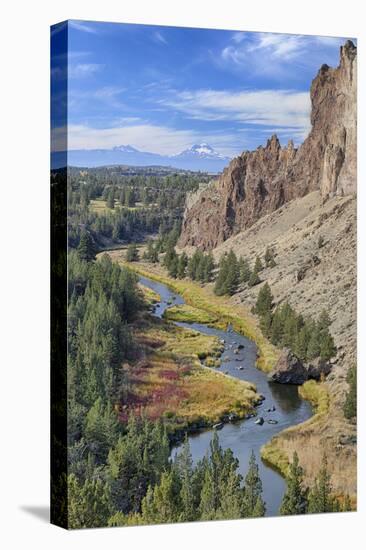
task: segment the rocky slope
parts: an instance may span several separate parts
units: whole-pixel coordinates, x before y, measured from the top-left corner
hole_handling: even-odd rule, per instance
[[[357,49],[349,40],[340,50],[340,65],[335,69],[323,64],[311,86],[311,131],[302,145],[296,150],[291,142],[283,149],[275,135],[266,144],[253,151],[246,151],[232,161],[219,179],[204,189],[195,199],[186,210],[179,247],[190,245],[205,249],[212,249],[233,235],[251,226],[261,217],[275,211],[285,203],[319,189],[322,199],[356,193],[356,121]]]
[[[270,284],[276,305],[287,300],[298,312],[316,319],[324,308],[328,311],[332,322],[330,329],[339,351],[324,385],[330,396],[330,413],[315,422],[310,422],[284,433],[276,438],[276,446],[290,458],[296,449],[302,463],[305,467],[309,481],[316,474],[323,452],[327,452],[334,488],[341,493],[356,494],[356,426],[345,420],[342,409],[348,385],[346,381],[347,370],[356,360],[356,199],[355,195],[335,196],[323,203],[320,191],[315,191],[285,204],[274,212],[263,217],[246,230],[230,238],[213,251],[217,261],[223,253],[233,249],[236,254],[246,256],[253,267],[257,254],[263,259],[266,248],[271,246],[275,253],[276,267],[264,269],[260,274],[263,283],[251,288],[244,284],[231,299],[233,303],[255,304],[258,293],[266,280]],[[319,249],[320,236],[324,242]]]

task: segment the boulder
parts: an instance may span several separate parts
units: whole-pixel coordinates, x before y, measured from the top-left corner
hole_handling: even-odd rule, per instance
[[[288,348],[284,348],[276,365],[268,376],[270,381],[285,384],[290,384],[301,385],[309,379],[319,380],[329,374],[331,370],[331,365],[318,358],[309,363],[304,363],[293,354]]]
[[[308,374],[307,370],[303,364],[289,349],[285,348],[282,352],[278,361],[274,369],[269,375],[269,380],[275,382],[285,384],[291,384],[302,385],[308,378]]]
[[[311,362],[306,364],[306,368],[308,372],[308,379],[312,379],[319,380],[324,377],[328,376],[331,370],[331,364],[324,361],[318,358]]]

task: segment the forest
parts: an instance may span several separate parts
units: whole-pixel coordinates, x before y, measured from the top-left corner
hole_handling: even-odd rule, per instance
[[[68,234],[69,246],[74,248],[78,246],[82,228],[86,228],[101,248],[143,239],[158,232],[164,233],[181,223],[187,193],[196,190],[199,184],[210,179],[208,175],[166,170],[154,172],[148,169],[124,170],[114,167],[110,168],[81,170],[73,168],[69,168],[67,193],[68,201]]]

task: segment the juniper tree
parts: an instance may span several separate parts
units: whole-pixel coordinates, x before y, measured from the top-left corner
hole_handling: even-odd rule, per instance
[[[226,279],[224,284],[225,294],[233,295],[236,291],[239,283],[239,271],[238,262],[235,253],[231,249],[227,258],[227,272]]]
[[[129,262],[134,262],[138,261],[139,257],[137,246],[135,243],[130,243],[128,246],[126,254],[126,260]]]
[[[213,277],[213,272],[215,268],[215,264],[214,259],[212,253],[210,253],[205,256],[204,263],[204,282],[207,283],[211,282]]]
[[[249,462],[249,468],[245,478],[244,493],[242,505],[243,517],[257,517],[265,515],[265,505],[262,498],[262,483],[259,474],[259,470],[253,450]]]
[[[107,207],[111,209],[114,209],[115,205],[115,193],[114,188],[111,188],[108,194],[107,203]]]
[[[356,365],[354,365],[348,370],[347,377],[347,381],[349,385],[349,389],[346,395],[346,398],[343,409],[344,414],[347,419],[351,419],[356,417],[357,413],[357,372]]]
[[[254,271],[257,273],[258,273],[263,270],[263,265],[261,260],[259,256],[257,256],[255,262],[253,270]]]
[[[215,294],[220,295],[221,295],[225,294],[227,290],[226,285],[227,278],[228,274],[228,265],[227,254],[225,254],[221,256],[219,263],[219,271],[216,280],[214,290]]]
[[[177,277],[181,279],[183,279],[186,275],[186,271],[188,263],[188,258],[185,252],[184,252],[180,255],[179,259],[177,273]]]
[[[81,234],[78,249],[78,255],[81,260],[90,261],[95,260],[95,251],[96,253],[94,241],[89,231],[84,229]]]
[[[269,312],[270,312],[273,306],[273,296],[269,284],[266,282],[264,286],[260,290],[258,294],[257,300],[256,302],[255,311],[259,316],[263,316]]]
[[[251,272],[248,282],[249,287],[252,287],[260,283],[261,281],[257,271],[255,271],[255,270]]]
[[[246,258],[240,257],[238,264],[239,268],[239,277],[240,283],[246,283],[249,281],[251,274],[250,266],[248,261]]]
[[[336,500],[332,493],[332,488],[326,455],[324,453],[321,468],[318,475],[315,480],[314,484],[309,493],[308,508],[308,513],[323,513],[335,511],[336,505]]]
[[[299,464],[299,459],[296,450],[293,455],[293,460],[289,467],[289,472],[287,478],[287,488],[281,504],[280,511],[280,515],[294,515],[303,514],[306,512],[307,500],[307,492],[303,485],[304,472],[302,468]]]

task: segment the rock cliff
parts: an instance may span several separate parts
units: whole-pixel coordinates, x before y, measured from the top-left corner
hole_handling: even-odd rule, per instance
[[[195,200],[194,204],[186,210],[179,247],[196,246],[203,249],[212,249],[233,235],[253,225],[259,218],[276,210],[287,202],[319,189],[322,199],[356,193],[356,124],[357,48],[349,40],[340,49],[340,65],[335,69],[323,64],[311,85],[311,129],[309,135],[297,150],[291,140],[286,148],[282,148],[276,134],[269,139],[265,147],[261,146],[254,151],[246,151],[231,161],[219,179],[203,190]]]

